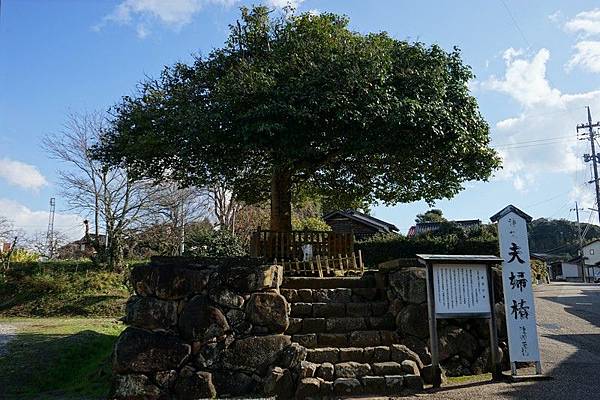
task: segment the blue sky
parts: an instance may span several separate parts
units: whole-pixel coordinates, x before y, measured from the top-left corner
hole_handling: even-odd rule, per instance
[[[514,0],[468,1],[403,1],[295,0],[299,11],[344,13],[350,18],[352,28],[363,33],[384,30],[396,38],[438,44],[447,49],[457,46],[462,49],[464,61],[472,67],[476,77],[471,87],[492,130],[492,141],[504,158],[504,168],[488,183],[469,183],[463,192],[451,200],[436,203],[448,217],[454,219],[487,218],[511,202],[535,217],[575,218],[570,209],[578,199],[586,208],[594,206],[588,166],[581,161],[581,154],[589,151],[587,142],[577,141],[575,127],[586,119],[585,106],[590,104],[595,120],[600,120],[600,9],[594,1],[518,1]],[[222,44],[228,32],[228,27],[239,15],[238,7],[258,2],[227,0],[112,0],[97,1],[58,0],[2,0],[0,22],[0,214],[11,218],[17,227],[30,232],[46,230],[49,197],[57,196],[57,228],[75,237],[81,233],[81,218],[70,211],[58,194],[56,171],[62,166],[47,156],[40,146],[44,134],[60,132],[68,113],[107,109],[123,96],[134,92],[136,85],[145,75],[156,76],[164,65],[191,60],[191,53],[205,53]],[[419,202],[391,207],[374,207],[374,215],[396,224],[404,233],[410,227],[416,214],[427,209],[427,204]],[[266,4],[276,8],[286,4],[286,0],[267,0]],[[589,213],[582,213],[582,219],[588,220]]]

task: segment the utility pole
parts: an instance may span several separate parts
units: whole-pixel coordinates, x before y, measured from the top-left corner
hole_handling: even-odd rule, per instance
[[[579,249],[580,261],[582,269],[583,281],[586,282],[586,274],[584,257],[583,252],[583,240],[580,223],[579,212],[578,204],[579,203],[575,202],[575,208],[570,210],[572,211],[576,211],[577,225],[578,231],[579,245]]]
[[[55,208],[55,199],[53,196],[50,200],[50,205],[49,220],[47,234],[47,238],[49,255],[49,259],[52,259],[54,256],[54,249],[55,245],[54,232]]]
[[[182,197],[181,204],[181,238],[180,245],[179,254],[181,257],[184,253],[185,249],[185,207],[183,198]]]
[[[584,154],[584,161],[587,162],[592,161],[594,178],[596,198],[596,206],[598,209],[599,223],[600,221],[600,184],[598,176],[598,169],[597,164],[599,160],[599,156],[596,152],[595,147],[595,133],[593,128],[600,127],[600,122],[592,123],[591,113],[589,105],[587,108],[588,123],[586,124],[584,123],[577,125],[577,133],[581,130],[588,129],[587,138],[590,142],[591,148],[591,154]]]

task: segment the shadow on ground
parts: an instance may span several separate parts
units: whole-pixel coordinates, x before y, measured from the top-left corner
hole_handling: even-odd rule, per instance
[[[91,330],[85,330],[72,335],[20,334],[8,346],[8,352],[4,357],[0,357],[0,400],[24,399],[105,399],[108,392],[111,374],[110,357],[116,336],[99,333]]]

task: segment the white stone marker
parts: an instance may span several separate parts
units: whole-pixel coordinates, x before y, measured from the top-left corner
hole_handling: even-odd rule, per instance
[[[542,374],[536,323],[536,317],[532,284],[529,247],[528,243],[527,224],[532,218],[514,206],[510,205],[491,217],[492,222],[498,222],[498,229],[500,256],[504,260],[502,268],[502,274],[506,320],[512,376],[516,375],[516,367],[515,362],[535,362],[537,375]]]

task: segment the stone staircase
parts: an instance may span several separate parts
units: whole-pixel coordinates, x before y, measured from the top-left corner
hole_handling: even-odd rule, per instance
[[[389,305],[383,290],[379,289],[374,275],[367,274],[361,277],[327,278],[286,278],[280,292],[287,300],[291,308],[291,319],[286,334],[291,335],[293,341],[307,348],[307,359],[301,363],[300,380],[296,394],[297,398],[315,398],[351,395],[399,395],[406,392],[422,390],[423,384],[420,374],[423,365],[417,355],[399,343],[394,317],[389,312]]]

